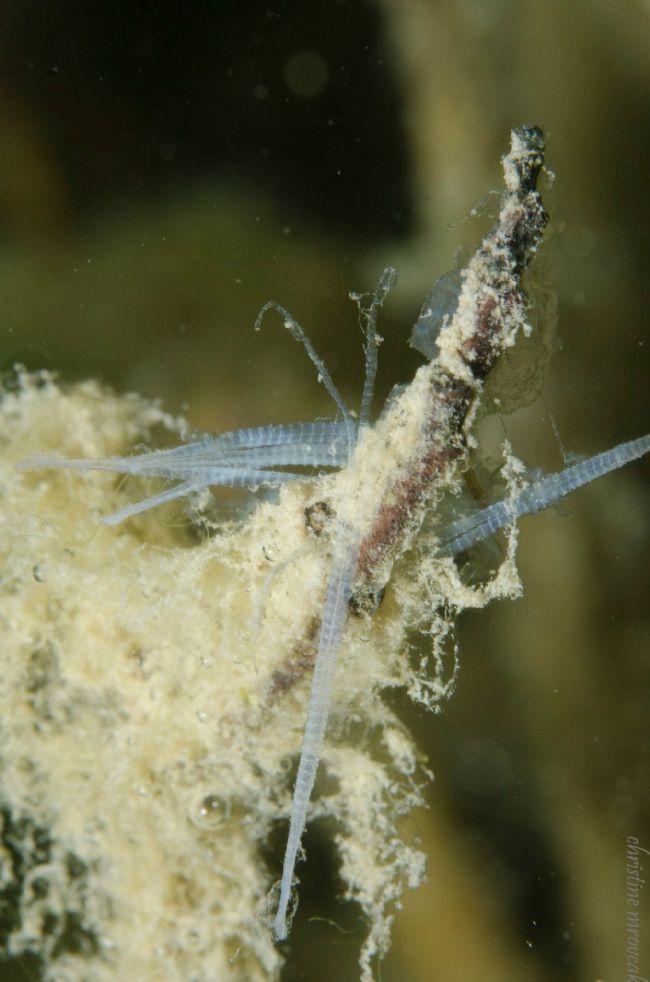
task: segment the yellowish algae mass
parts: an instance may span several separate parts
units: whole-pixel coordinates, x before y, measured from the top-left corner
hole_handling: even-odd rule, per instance
[[[293,647],[310,636],[322,606],[331,537],[307,532],[304,509],[313,502],[345,495],[349,473],[283,488],[278,500],[261,501],[248,517],[199,535],[178,506],[154,510],[115,528],[103,527],[98,519],[147,488],[137,481],[125,486],[108,473],[19,472],[14,465],[27,453],[54,449],[63,456],[89,457],[128,453],[163,429],[177,443],[179,423],[137,396],[117,396],[92,381],[64,390],[49,375],[20,376],[0,400],[2,563],[0,606],[1,791],[6,847],[0,858],[1,888],[13,904],[7,953],[41,955],[46,979],[247,980],[277,978],[282,960],[270,937],[268,892],[275,876],[260,856],[273,822],[287,817],[290,805],[290,764],[300,748],[311,671],[303,669],[284,687],[273,684],[291,662]],[[323,757],[328,792],[314,799],[311,814],[336,818],[343,884],[368,918],[369,934],[361,953],[361,977],[372,978],[371,959],[386,950],[393,912],[405,885],[417,886],[424,873],[423,855],[399,838],[395,822],[421,802],[422,767],[411,739],[381,699],[380,690],[402,684],[417,698],[433,703],[445,690],[424,658],[414,669],[408,655],[408,629],[433,634],[435,655],[447,627],[435,611],[460,585],[451,581],[451,560],[434,564],[429,547],[399,563],[379,613],[349,618],[335,682],[332,725]],[[360,445],[353,466],[373,454],[371,474],[398,469],[408,427],[408,401],[417,398],[417,384]],[[373,739],[359,740],[359,724]],[[345,730],[353,719],[356,738]]]
[[[375,959],[388,949],[391,922],[405,885],[416,887],[425,873],[423,856],[398,833],[397,821],[421,801],[426,773],[409,736],[382,699],[382,691],[399,686],[430,708],[451,691],[455,669],[445,668],[443,653],[457,611],[520,592],[514,560],[516,533],[510,532],[505,560],[478,589],[464,583],[452,559],[437,555],[435,533],[445,495],[459,491],[485,376],[525,325],[525,305],[518,291],[519,273],[538,244],[547,219],[534,185],[543,160],[542,132],[524,127],[511,148],[519,180],[510,175],[498,223],[469,262],[457,311],[437,335],[438,357],[421,367],[372,428],[361,427],[350,461],[339,473],[283,487],[238,519],[219,524],[205,515],[206,493],[192,503],[198,522],[183,518],[180,509],[157,508],[110,529],[99,521],[127,501],[132,489],[105,472],[18,471],[19,459],[43,450],[82,459],[129,454],[162,438],[175,443],[186,425],[134,395],[119,397],[91,382],[63,390],[49,374],[18,374],[0,393],[0,470],[2,569],[0,584],[0,720],[2,745],[1,800],[4,850],[0,857],[0,943],[10,956],[29,953],[41,959],[46,979],[218,982],[277,978],[282,963],[269,927],[276,899],[263,853],[273,822],[287,819],[291,808],[291,767],[301,745],[327,582],[351,562],[358,571],[342,642],[328,657],[337,657],[326,746],[321,756],[327,791],[316,796],[307,815],[334,818],[345,895],[359,904],[370,927],[360,954],[361,978],[369,981]],[[503,474],[513,490],[521,477],[512,459]],[[319,535],[308,527],[314,505],[324,519]]]

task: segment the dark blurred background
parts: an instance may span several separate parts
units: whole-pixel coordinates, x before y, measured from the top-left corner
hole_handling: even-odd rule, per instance
[[[500,369],[499,392],[512,414],[482,421],[485,457],[494,464],[504,431],[528,464],[558,470],[565,450],[593,453],[648,430],[647,262],[648,258],[648,6],[640,0],[565,3],[558,0],[418,0],[211,3],[6,0],[0,15],[0,366],[50,367],[70,382],[90,376],[155,397],[205,431],[332,414],[303,352],[270,318],[259,335],[251,330],[257,310],[268,298],[284,303],[300,320],[353,405],[362,380],[360,337],[348,291],[372,288],[385,264],[396,265],[401,280],[384,313],[380,394],[411,377],[421,359],[405,343],[425,292],[484,234],[498,205],[499,161],[513,126],[529,121],[545,126],[554,181],[543,186],[554,224],[528,281],[539,333],[553,336],[556,299],[559,339],[533,350],[537,366],[553,351],[543,387],[521,387],[521,363]],[[395,926],[395,945],[380,974],[384,982],[502,982],[623,978],[625,969],[625,847],[628,834],[650,846],[649,793],[648,464],[641,462],[572,497],[560,511],[521,523],[523,599],[464,616],[459,624],[462,670],[457,692],[441,716],[432,717],[397,702],[436,770],[429,811],[411,819],[429,856],[429,884],[408,898]],[[336,861],[327,830],[309,831],[300,911],[283,980],[354,980],[362,927],[352,910],[336,904]],[[282,834],[270,859],[279,870]]]

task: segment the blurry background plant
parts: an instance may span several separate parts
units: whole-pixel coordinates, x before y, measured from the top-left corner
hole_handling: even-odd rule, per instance
[[[383,324],[381,391],[410,378],[420,359],[405,342],[425,292],[485,230],[496,205],[484,190],[499,187],[498,159],[511,126],[527,121],[545,125],[556,182],[551,193],[553,233],[532,276],[532,297],[547,324],[556,288],[562,349],[533,405],[482,423],[488,464],[504,429],[526,462],[557,470],[562,462],[552,418],[568,451],[595,452],[647,430],[648,352],[642,270],[647,262],[648,82],[648,10],[636,0],[572,4],[526,0],[475,0],[213,4],[90,2],[29,3],[6,2],[0,32],[0,293],[3,314],[1,363],[54,368],[67,380],[93,377],[161,399],[170,412],[185,406],[192,425],[206,430],[313,417],[331,412],[300,351],[273,328],[254,334],[254,316],[265,299],[278,299],[301,320],[352,403],[361,381],[358,329],[347,290],[369,288],[387,261],[402,275]],[[402,710],[436,771],[429,810],[416,818],[429,864],[429,885],[408,897],[383,980],[566,980],[621,977],[625,958],[625,839],[648,828],[648,680],[650,673],[647,583],[648,512],[642,495],[649,464],[639,463],[587,490],[568,503],[572,518],[552,513],[523,523],[520,557],[525,597],[463,618],[458,631],[464,662],[456,696],[439,718]],[[311,862],[301,870],[301,905],[314,915],[297,922],[283,979],[354,979],[361,925],[335,905],[336,867],[328,840],[315,822],[305,839]],[[505,366],[499,384],[504,400],[517,379]],[[279,831],[268,860],[279,869],[283,838]],[[3,978],[24,978],[29,965],[2,968]]]

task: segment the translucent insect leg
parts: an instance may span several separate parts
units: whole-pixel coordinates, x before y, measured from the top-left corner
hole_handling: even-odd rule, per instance
[[[260,632],[265,615],[266,609],[266,604],[273,585],[278,576],[282,574],[287,567],[307,553],[307,548],[303,548],[297,550],[285,560],[274,565],[267,573],[258,592],[255,597],[250,622],[251,632],[255,640]]]
[[[347,525],[338,525],[331,570],[323,609],[317,656],[314,671],[306,724],[291,810],[290,825],[281,878],[279,903],[273,926],[275,937],[280,941],[287,937],[287,911],[291,895],[295,865],[306,820],[308,806],[316,775],[328,719],[334,673],[338,653],[348,614],[348,605],[358,561],[359,545],[353,532]]]
[[[378,360],[378,346],[381,339],[378,337],[376,327],[378,311],[382,307],[388,293],[395,285],[397,281],[397,273],[393,267],[387,267],[383,272],[371,301],[366,307],[362,303],[362,298],[354,294],[350,295],[358,302],[361,317],[362,327],[365,337],[365,376],[360,411],[360,426],[368,426],[374,391]]]
[[[323,362],[300,325],[287,310],[275,301],[269,301],[263,305],[255,321],[255,330],[260,330],[262,321],[268,310],[276,310],[283,319],[284,325],[296,339],[302,344],[315,367],[329,394],[340,410],[345,421],[349,451],[351,452],[356,436],[356,427],[349,411]]]
[[[264,486],[274,486],[298,480],[306,480],[306,475],[290,473],[248,469],[187,467],[175,470],[175,477],[188,478],[178,485],[128,506],[102,519],[103,524],[116,525],[128,518],[162,504],[188,495],[211,485],[218,485],[224,487],[237,487],[256,488]]]
[[[536,482],[513,497],[503,499],[476,513],[458,520],[442,531],[439,551],[446,555],[454,555],[483,540],[524,515],[536,513],[554,504],[576,489],[650,452],[650,434],[635,440],[623,443],[609,450],[582,461]]]
[[[507,524],[516,520],[513,508],[517,499],[500,501],[478,512],[473,516],[462,519],[442,530],[440,543],[438,551],[442,554],[452,556],[464,551],[474,545],[492,535]]]
[[[164,491],[133,504],[129,505],[110,515],[103,518],[102,523],[109,526],[114,526],[129,518],[169,501],[185,497],[205,486],[203,483],[184,482]]]
[[[65,458],[47,454],[36,454],[23,459],[16,464],[19,470],[58,469],[74,469],[79,471],[102,470],[118,473],[132,473],[130,468],[132,463],[138,461],[140,457],[126,458],[121,457],[88,459]]]
[[[307,444],[285,445],[273,447],[264,447],[225,454],[216,463],[228,467],[238,467],[265,468],[282,466],[319,467],[340,467],[347,462],[347,444],[344,438],[336,441],[332,445]]]
[[[177,470],[175,476],[186,481],[194,483],[199,487],[204,487],[212,485],[224,487],[243,488],[256,488],[262,486],[276,486],[291,482],[310,479],[309,475],[287,471],[276,471],[272,469],[261,469],[244,466],[236,467],[221,467],[188,465]]]
[[[212,441],[225,451],[233,450],[238,451],[263,447],[293,445],[299,443],[328,444],[346,435],[346,424],[339,421],[318,420],[311,422],[305,422],[241,429],[211,437],[206,437],[204,442]]]
[[[228,467],[259,470],[272,466],[342,466],[347,459],[347,435],[344,423],[318,422],[269,427],[238,431],[218,437],[206,437],[202,440],[168,449],[125,457],[86,459],[68,459],[46,454],[35,455],[19,462],[18,467],[24,470],[52,468],[66,468],[81,471],[98,470],[142,476],[158,476],[170,479],[186,477],[193,468]]]

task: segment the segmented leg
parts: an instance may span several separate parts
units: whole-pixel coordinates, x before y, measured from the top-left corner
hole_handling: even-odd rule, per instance
[[[514,496],[505,498],[472,515],[460,519],[443,529],[440,535],[439,552],[445,555],[454,555],[487,538],[505,526],[513,524],[518,518],[528,514],[533,514],[551,506],[576,489],[650,452],[650,434],[635,440],[622,443],[609,450],[582,461],[532,484]]]

